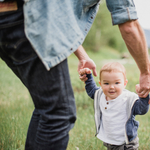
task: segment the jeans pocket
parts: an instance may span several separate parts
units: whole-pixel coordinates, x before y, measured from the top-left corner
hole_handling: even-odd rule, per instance
[[[29,42],[26,38],[21,38],[23,39],[19,39],[15,42],[9,42],[7,41],[0,43],[0,50],[2,50],[2,52],[3,52],[12,60],[13,64],[17,65],[22,64],[32,59],[33,58],[37,57],[37,56]]]

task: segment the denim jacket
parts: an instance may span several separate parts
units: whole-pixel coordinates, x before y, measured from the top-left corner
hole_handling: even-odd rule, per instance
[[[127,117],[128,119],[125,126],[125,140],[126,144],[127,144],[136,138],[137,134],[138,126],[139,126],[139,122],[135,120],[135,116],[138,115],[143,115],[148,112],[149,108],[149,104],[148,103],[149,99],[149,95],[145,98],[139,98],[136,94],[125,89],[124,90],[123,92],[125,92],[127,97],[127,109],[126,107]],[[99,105],[100,101],[100,98],[103,92],[101,88],[97,87],[95,83],[91,74],[86,76],[88,77],[88,80],[86,82],[86,89],[87,93],[90,97],[94,99],[94,104],[95,116],[96,134],[96,135],[99,133],[101,122],[102,115],[100,109]]]
[[[25,27],[25,31],[26,35],[37,54],[47,69],[48,70],[58,64],[65,59],[77,49],[83,42],[87,34],[90,29],[99,8],[100,0],[58,0],[24,0],[24,4],[23,9],[24,7]],[[133,0],[106,0],[108,9],[111,13],[113,24],[118,24],[123,23],[127,21],[137,19],[137,16]],[[0,0],[1,2],[6,0]]]

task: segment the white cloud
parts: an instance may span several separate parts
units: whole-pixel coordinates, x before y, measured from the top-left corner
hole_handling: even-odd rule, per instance
[[[150,16],[149,18],[150,10],[150,0],[134,0],[135,5],[136,7],[139,20],[139,21],[141,25],[144,29],[150,29]]]

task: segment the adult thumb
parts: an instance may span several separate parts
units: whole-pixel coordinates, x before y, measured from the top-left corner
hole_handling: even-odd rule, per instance
[[[97,73],[96,68],[93,68],[92,71],[93,71],[93,75],[96,76],[97,76]]]

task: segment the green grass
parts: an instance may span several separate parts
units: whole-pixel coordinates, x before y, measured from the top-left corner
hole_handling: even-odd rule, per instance
[[[4,63],[0,59],[0,115],[0,150],[23,150],[24,148],[26,135],[29,122],[32,113],[33,107],[33,105],[30,97],[28,92],[25,87],[24,87],[20,81]]]
[[[26,135],[28,126],[33,109],[33,104],[31,99],[27,90],[12,72],[5,64],[1,59],[0,61],[0,121],[0,150],[23,150],[24,148]],[[76,101],[77,111],[77,120],[74,128],[70,132],[70,139],[67,150],[105,150],[102,142],[95,137],[95,129],[94,116],[93,101],[86,94],[84,86],[84,83],[79,80],[77,69],[78,59],[73,55],[71,55],[68,60],[70,71],[70,75],[75,97]],[[127,75],[128,81],[127,89],[132,90],[130,91],[135,91],[135,86],[138,82],[139,78],[139,72],[137,67],[132,59],[125,61],[120,59],[120,55],[112,50],[109,50],[109,48],[105,48],[105,50],[94,53],[89,52],[90,57],[94,60],[97,65],[97,71],[99,71],[100,67],[106,62],[115,60],[123,63],[127,71]],[[138,132],[139,137],[140,141],[140,146],[139,150],[150,150],[150,143],[149,145],[150,135],[149,137],[150,129],[149,123],[150,117],[150,111],[146,115],[142,116],[137,116],[136,119],[140,121],[140,126]],[[95,80],[98,86],[98,77],[95,77]]]

